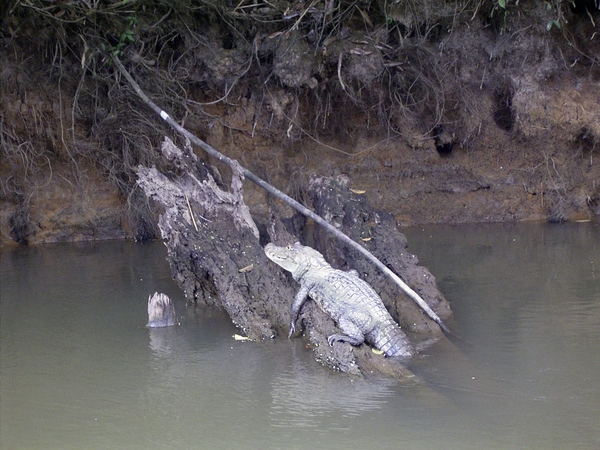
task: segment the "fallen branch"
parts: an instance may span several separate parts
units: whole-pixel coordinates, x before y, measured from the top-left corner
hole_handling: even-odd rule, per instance
[[[420,296],[399,277],[370,252],[341,232],[324,219],[293,199],[266,182],[250,171],[240,166],[238,162],[226,156],[182,127],[167,113],[155,104],[143,91],[123,65],[117,55],[111,55],[116,66],[142,100],[176,131],[204,150],[210,155],[218,159],[234,169],[237,167],[241,169],[243,175],[274,196],[280,199],[304,215],[310,218],[323,227],[337,238],[363,255],[399,286],[432,320],[436,322],[445,333],[451,332],[439,317]]]

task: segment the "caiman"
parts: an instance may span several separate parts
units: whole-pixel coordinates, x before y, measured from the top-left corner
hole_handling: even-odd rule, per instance
[[[416,353],[406,335],[390,315],[379,296],[368,283],[361,279],[355,270],[345,272],[334,268],[325,260],[322,254],[308,246],[304,246],[299,243],[282,247],[269,243],[265,247],[266,256],[275,263],[291,273],[295,281],[301,285],[292,305],[290,313],[291,319],[289,338],[295,331],[295,325],[300,310],[309,296],[319,307],[335,321],[343,334],[331,334],[327,340],[331,347],[335,341],[347,342],[355,346],[361,345],[365,341],[380,350],[387,356],[411,357]]]

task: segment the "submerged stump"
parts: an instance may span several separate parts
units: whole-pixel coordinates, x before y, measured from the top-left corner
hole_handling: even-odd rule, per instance
[[[167,249],[173,276],[183,291],[187,300],[196,304],[224,309],[243,333],[253,340],[288,336],[291,305],[299,287],[289,274],[267,259],[263,249],[268,242],[283,245],[298,241],[312,246],[324,255],[333,266],[343,270],[354,269],[381,295],[392,316],[419,341],[442,336],[438,325],[426,316],[410,299],[366,261],[324,231],[317,229],[312,233],[302,217],[282,217],[277,207],[273,204],[271,222],[257,226],[244,202],[242,185],[243,175],[241,168],[232,171],[230,186],[224,186],[215,170],[197,158],[188,144],[182,152],[166,138],[161,151],[173,166],[167,174],[152,168],[139,167],[138,183],[147,195],[164,208],[158,224]],[[416,289],[440,316],[446,317],[451,313],[448,304],[435,286],[435,280],[427,270],[419,266],[415,257],[406,251],[406,239],[397,229],[392,216],[372,209],[365,198],[350,192],[348,178],[325,178],[313,177],[308,190],[316,211],[358,242],[364,245]],[[348,344],[328,346],[326,337],[336,330],[335,323],[310,300],[299,314],[298,329],[302,326],[317,360],[332,369],[355,374],[376,371],[407,380],[413,377],[398,360],[373,353],[368,346],[353,347]]]
[[[173,326],[178,324],[174,307],[172,300],[167,295],[156,292],[153,295],[149,296],[148,303],[148,312],[149,320],[146,327],[151,328],[156,328]]]

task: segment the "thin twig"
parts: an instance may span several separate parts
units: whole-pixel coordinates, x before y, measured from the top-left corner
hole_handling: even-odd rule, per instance
[[[184,194],[187,204],[191,217],[195,230],[198,231],[198,228],[195,219],[194,214],[189,201],[187,194],[184,193]]]
[[[337,71],[338,79],[343,90],[346,92],[346,88],[344,83],[342,79],[341,69],[342,65],[343,52],[340,52],[338,59]]]
[[[436,322],[445,333],[450,333],[449,329],[439,317],[420,296],[399,277],[370,252],[347,236],[321,217],[284,193],[272,186],[250,171],[243,167],[236,161],[223,154],[181,126],[167,113],[155,104],[143,91],[123,65],[117,55],[111,55],[116,66],[142,100],[176,131],[212,156],[225,163],[233,169],[240,168],[244,176],[249,179],[272,195],[280,199],[304,215],[312,219],[340,240],[363,255],[374,264],[385,274],[395,282],[432,320]]]

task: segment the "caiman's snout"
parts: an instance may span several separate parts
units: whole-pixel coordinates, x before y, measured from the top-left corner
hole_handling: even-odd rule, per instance
[[[295,259],[296,251],[292,245],[289,245],[285,247],[281,247],[277,246],[272,243],[268,243],[264,248],[264,252],[269,259],[285,269],[291,272],[293,272],[297,266]]]

